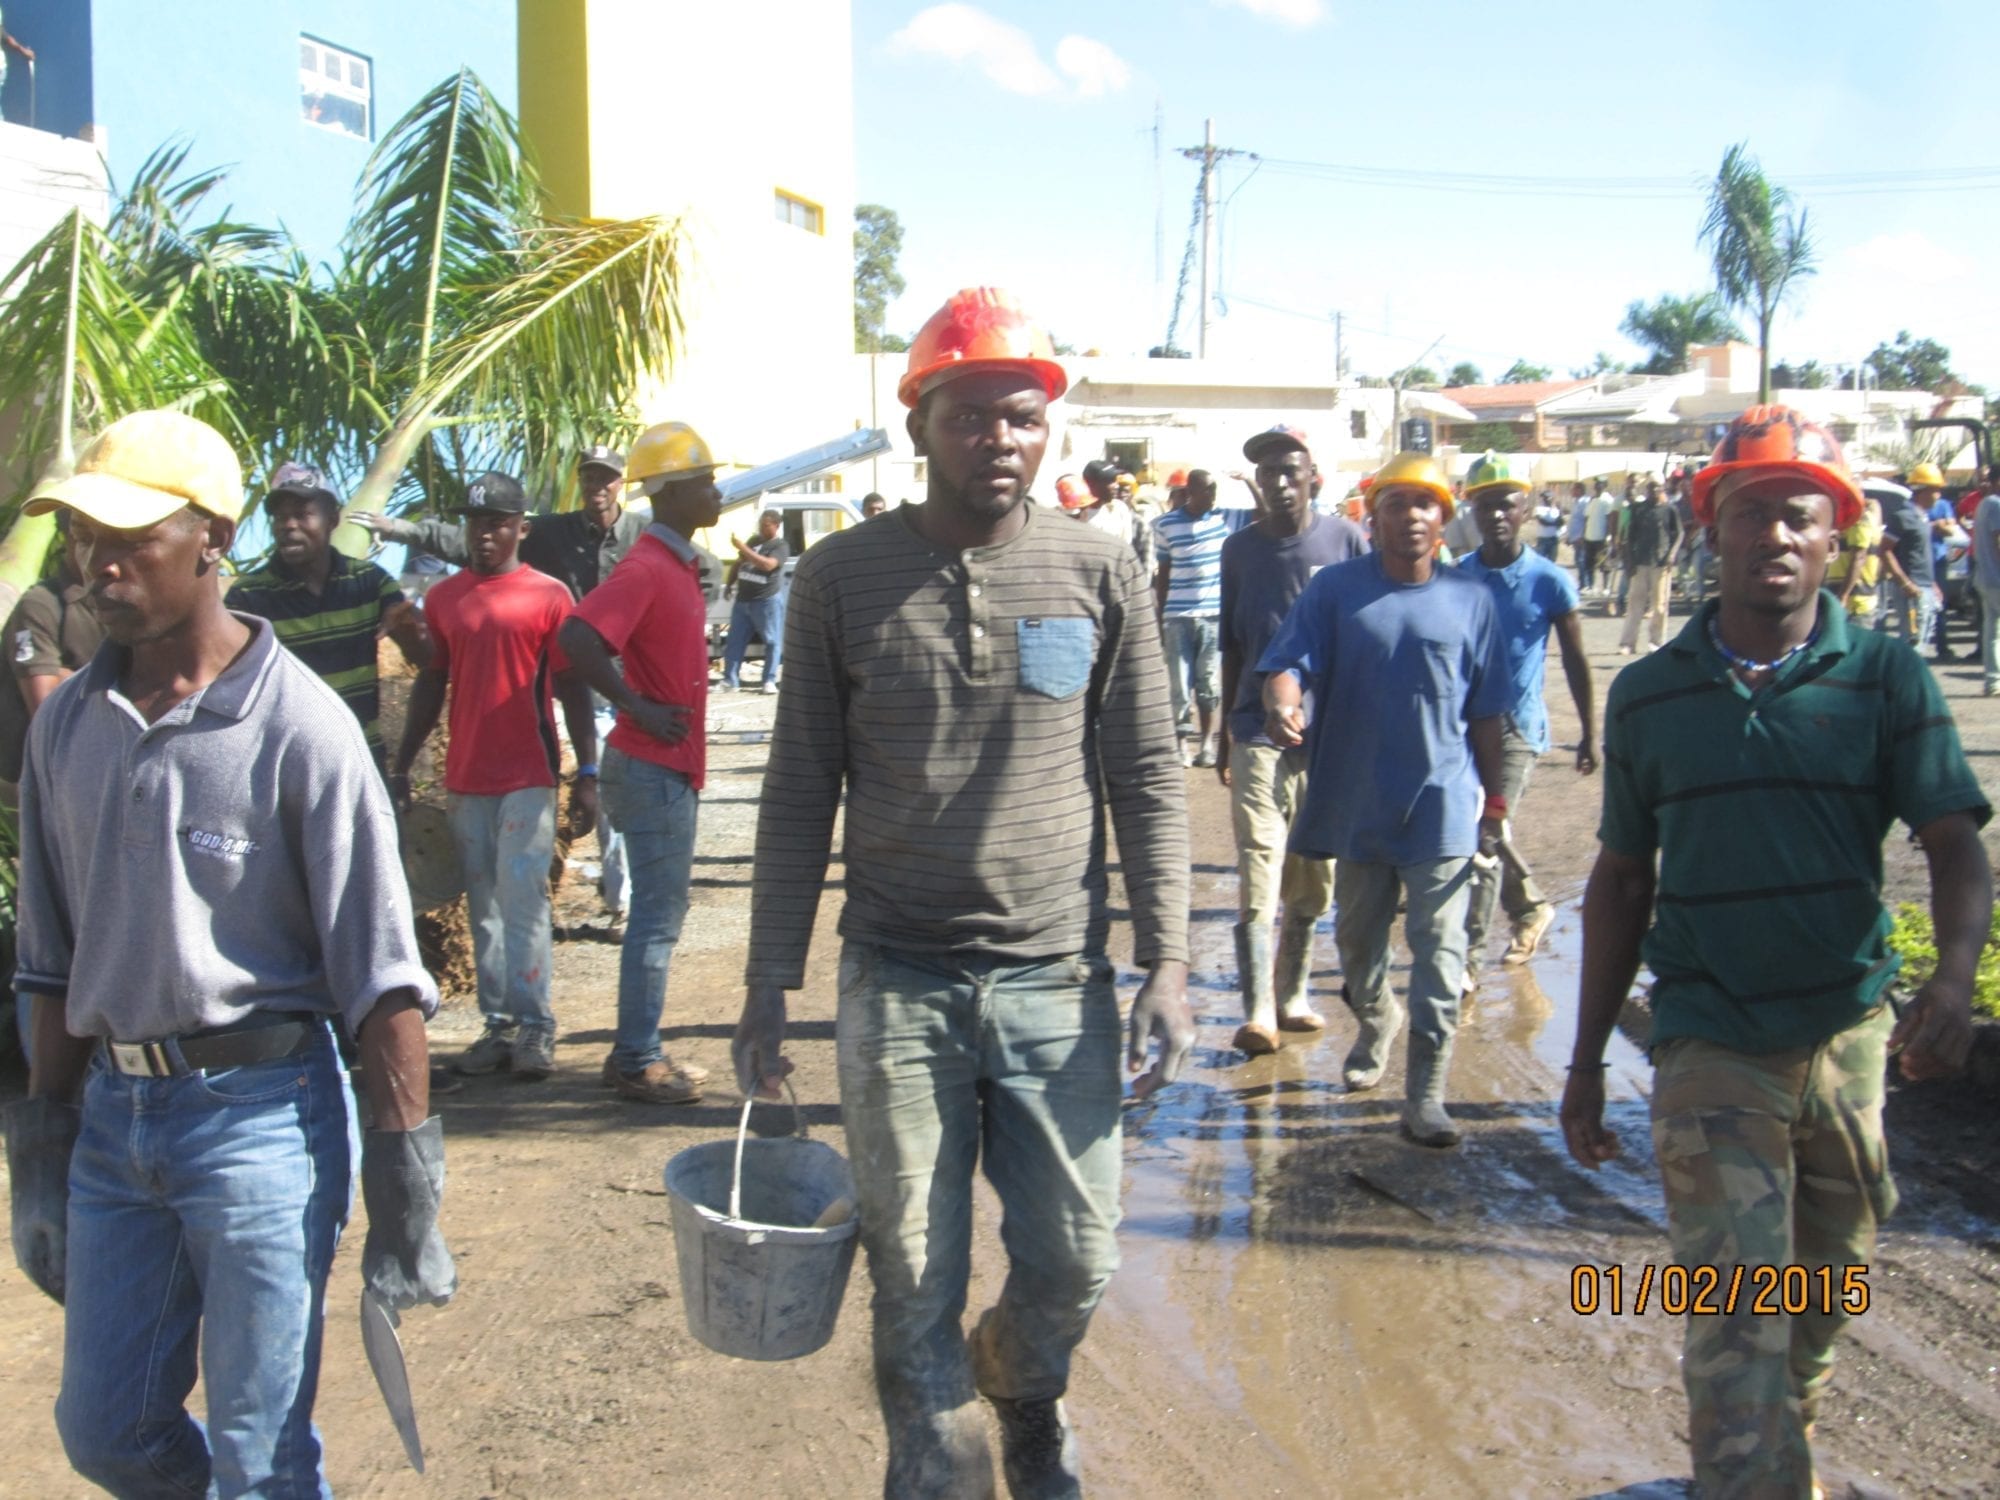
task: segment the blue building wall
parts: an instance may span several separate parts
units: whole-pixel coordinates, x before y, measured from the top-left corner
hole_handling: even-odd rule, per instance
[[[105,0],[4,0],[5,27],[37,51],[36,125],[69,136],[93,125],[103,132],[114,189],[128,182],[155,147],[179,137],[190,141],[189,168],[230,167],[228,179],[211,202],[241,221],[287,227],[313,260],[332,259],[353,207],[355,185],[374,144],[307,123],[301,112],[298,41],[303,34],[369,59],[373,67],[374,133],[377,139],[429,88],[468,65],[511,111],[518,104],[515,0]],[[10,75],[5,96],[6,118],[26,124],[25,83]]]

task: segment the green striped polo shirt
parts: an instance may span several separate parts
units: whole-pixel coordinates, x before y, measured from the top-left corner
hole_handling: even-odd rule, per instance
[[[1991,811],[1961,749],[1954,722],[1928,669],[1906,644],[1853,627],[1833,595],[1821,592],[1818,640],[1754,694],[1734,678],[1708,636],[1717,603],[1704,605],[1670,645],[1620,672],[1608,693],[1601,841],[1618,855],[1660,861],[1655,910],[1642,955],[1656,977],[1653,1042],[1691,1035],[1753,1055],[1811,1046],[1857,1023],[1875,1006],[1898,965],[1885,944],[1891,923],[1882,905],[1882,842],[1897,819],[1914,830],[1948,813],[1967,811],[1983,824]]]
[[[334,551],[324,591],[317,596],[274,555],[262,566],[241,576],[227,599],[231,608],[272,621],[277,638],[343,699],[359,720],[372,752],[381,755],[377,643],[384,613],[405,597],[395,579],[373,563],[358,562]]]

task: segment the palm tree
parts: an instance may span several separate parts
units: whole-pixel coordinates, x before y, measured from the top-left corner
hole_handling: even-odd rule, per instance
[[[1710,249],[1719,293],[1729,307],[1754,315],[1757,323],[1760,361],[1759,402],[1770,400],[1770,330],[1777,310],[1795,283],[1814,273],[1816,265],[1807,212],[1801,205],[1794,214],[1789,191],[1770,182],[1742,142],[1728,148],[1710,191],[1707,212],[1698,237]]]
[[[1675,374],[1686,370],[1686,351],[1690,346],[1719,343],[1743,337],[1740,330],[1729,316],[1728,307],[1719,293],[1711,291],[1682,296],[1663,294],[1650,304],[1638,299],[1628,305],[1619,332],[1651,352],[1649,359],[1637,369],[1644,374]]]
[[[333,267],[314,271],[282,234],[227,222],[188,227],[221,174],[180,177],[185,151],[155,153],[102,231],[72,213],[0,282],[0,404],[26,410],[22,449],[57,464],[73,462],[73,439],[135,409],[176,405],[216,424],[263,475],[286,457],[305,457],[351,485],[350,503],[365,509],[444,509],[459,497],[466,476],[497,467],[520,475],[531,490],[559,496],[571,454],[590,442],[616,441],[637,429],[636,390],[668,369],[684,330],[679,295],[685,239],[679,220],[579,221],[548,217],[514,120],[468,71],[430,91],[387,134],[363,171],[360,208]],[[50,524],[19,518],[17,495],[0,515],[13,523],[0,547],[0,601],[32,580],[49,543]]]

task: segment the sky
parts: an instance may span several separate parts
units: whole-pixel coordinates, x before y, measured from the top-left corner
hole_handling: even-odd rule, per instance
[[[1492,379],[1519,358],[1565,375],[1601,351],[1622,362],[1642,355],[1616,331],[1630,301],[1709,289],[1713,272],[1697,238],[1706,187],[1728,146],[1740,141],[1807,210],[1820,265],[1773,327],[1773,358],[1851,364],[1902,330],[1944,343],[1962,377],[2000,390],[2000,86],[2000,7],[1989,0],[1635,5],[1539,0],[1521,6],[1442,0],[1420,6],[1340,0],[991,0],[981,4],[854,0],[857,200],[893,207],[904,225],[906,294],[890,308],[889,328],[908,336],[956,288],[977,283],[1008,286],[1067,344],[1131,355],[1163,342],[1189,230],[1199,164],[1183,157],[1213,117],[1218,145],[1256,154],[1223,162],[1208,353],[1333,369],[1335,309],[1341,311],[1350,373],[1386,375],[1418,358],[1440,373],[1467,359]],[[1191,275],[1177,343],[1192,350],[1197,292]]]

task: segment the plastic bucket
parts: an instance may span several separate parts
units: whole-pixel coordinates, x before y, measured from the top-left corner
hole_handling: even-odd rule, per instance
[[[846,1159],[825,1143],[809,1140],[794,1094],[796,1134],[788,1139],[747,1140],[750,1101],[746,1101],[736,1141],[709,1142],[680,1152],[665,1165],[664,1182],[670,1203],[686,1317],[691,1334],[709,1348],[731,1357],[767,1361],[793,1359],[816,1352],[830,1340],[853,1262],[859,1224],[851,1209],[842,1221],[818,1228],[814,1222],[840,1201],[853,1202],[853,1180]]]

